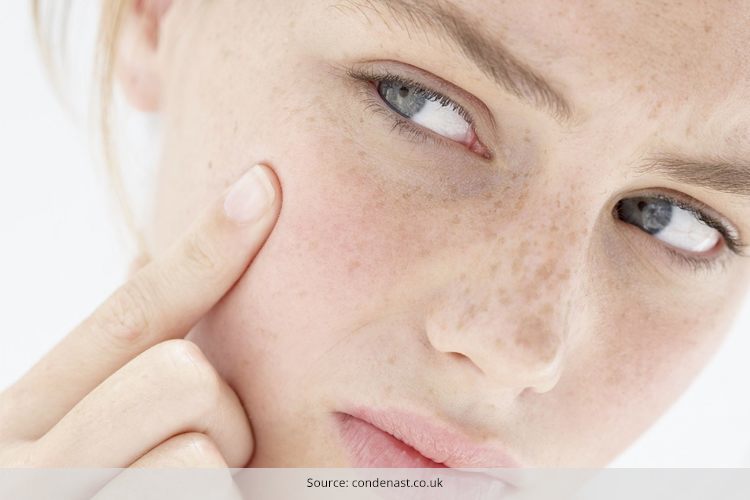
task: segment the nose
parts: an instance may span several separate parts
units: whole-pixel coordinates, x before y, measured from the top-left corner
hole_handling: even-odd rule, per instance
[[[521,244],[513,249],[494,249],[493,254],[503,257],[492,260],[468,258],[472,265],[450,282],[427,316],[425,327],[428,339],[433,348],[458,363],[474,365],[493,386],[520,393],[527,389],[540,393],[551,390],[558,382],[561,375],[568,336],[569,313],[577,285],[578,273],[573,272],[572,256],[559,252],[559,248],[535,253],[529,249],[533,246]]]

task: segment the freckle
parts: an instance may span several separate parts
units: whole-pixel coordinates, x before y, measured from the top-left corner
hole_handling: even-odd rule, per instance
[[[514,259],[512,265],[511,264],[511,269],[513,273],[518,274],[521,269],[522,265],[522,257],[518,254]]]
[[[211,170],[213,169],[213,165],[212,161],[209,161],[208,164],[208,169]]]
[[[636,86],[636,90],[638,93],[642,93],[643,92],[645,88],[643,84],[640,84]]]
[[[405,192],[401,194],[403,199],[407,200],[411,197],[411,193],[409,192]]]
[[[426,194],[427,201],[428,200],[432,201],[434,197],[433,194],[430,193]]]
[[[503,203],[502,200],[496,200],[493,205],[495,208],[499,208],[501,207]]]
[[[547,281],[552,275],[553,267],[551,262],[547,261],[541,267],[537,269],[535,278],[538,280]]]
[[[316,121],[316,117],[314,116],[308,116],[306,120],[309,123],[314,123]]]
[[[461,220],[460,216],[457,214],[455,214],[451,219],[451,223],[454,224],[460,224]]]
[[[525,205],[526,200],[526,196],[523,192],[519,197],[514,208],[518,211],[522,210]]]
[[[462,330],[464,328],[466,321],[466,316],[464,315],[463,314],[455,328],[458,330]]]
[[[297,297],[305,297],[308,295],[308,291],[306,290],[299,290],[297,293]]]
[[[366,153],[364,151],[360,150],[357,153],[357,155],[361,158],[362,158],[366,157]]]
[[[713,27],[711,25],[707,24],[705,24],[704,27],[704,32],[706,33],[710,33],[712,31]]]
[[[393,365],[397,363],[396,362],[397,360],[395,355],[391,355],[387,360],[387,362],[389,365]]]
[[[348,271],[351,272],[355,270],[360,267],[361,267],[361,263],[359,261],[355,260],[355,261],[350,262],[348,266]]]

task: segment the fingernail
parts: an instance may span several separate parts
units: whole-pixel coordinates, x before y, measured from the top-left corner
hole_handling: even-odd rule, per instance
[[[224,203],[224,209],[227,217],[238,223],[247,223],[256,221],[263,215],[272,203],[275,196],[275,191],[266,171],[259,165],[255,165],[234,184],[226,196]]]

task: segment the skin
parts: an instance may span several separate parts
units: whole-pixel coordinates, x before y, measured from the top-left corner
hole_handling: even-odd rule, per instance
[[[266,158],[275,166],[284,190],[284,206],[277,226],[250,271],[191,335],[236,390],[251,418],[257,445],[253,466],[332,466],[349,464],[329,415],[354,405],[406,409],[459,427],[480,442],[499,443],[523,464],[541,466],[597,466],[607,463],[644,431],[678,396],[716,348],[745,288],[748,262],[736,257],[722,270],[698,273],[667,258],[647,234],[614,220],[610,209],[625,194],[646,188],[667,188],[694,196],[738,224],[750,220],[747,201],[635,173],[638,158],[661,148],[694,154],[734,154],[748,136],[748,77],[727,78],[717,63],[749,76],[750,67],[739,49],[750,34],[734,7],[705,9],[698,5],[638,3],[623,19],[617,2],[500,2],[457,1],[526,62],[563,87],[581,119],[566,127],[504,92],[458,56],[384,27],[370,11],[370,28],[354,12],[326,9],[330,2],[219,2],[181,7],[165,23],[165,39],[182,29],[191,33],[164,50],[160,111],[164,117],[164,152],[151,242],[156,253],[191,216],[196,202],[208,197],[242,164]],[[369,59],[393,60],[415,66],[449,81],[483,101],[499,125],[495,137],[487,125],[478,131],[499,157],[489,167],[463,151],[408,141],[378,115],[368,112],[346,78],[326,71],[327,63],[353,64]],[[680,29],[664,30],[654,17]]]
[[[275,170],[284,197],[277,223],[249,269],[187,335],[235,394],[251,422],[255,446],[247,466],[348,466],[351,462],[338,437],[332,414],[358,406],[407,410],[462,430],[479,443],[498,444],[525,466],[603,466],[614,458],[671,405],[715,352],[746,290],[749,260],[726,251],[717,266],[695,268],[672,256],[651,236],[613,217],[615,202],[641,190],[676,192],[696,198],[733,223],[741,234],[750,234],[750,204],[741,196],[715,192],[638,171],[639,160],[659,151],[738,158],[750,135],[750,65],[742,53],[750,39],[747,4],[726,2],[708,7],[698,2],[643,2],[624,10],[618,2],[507,2],[453,1],[520,59],[553,82],[572,104],[573,120],[565,124],[504,91],[446,45],[388,27],[368,9],[329,9],[331,1],[144,2],[127,17],[120,47],[119,78],[133,106],[162,116],[162,154],[152,222],[148,228],[148,253],[157,260],[177,240],[204,206],[253,163],[263,160]],[[369,60],[383,61],[396,74],[408,64],[446,81],[483,104],[468,106],[481,140],[495,155],[489,162],[448,141],[413,141],[362,102],[364,84],[329,69],[331,64],[349,66]]]

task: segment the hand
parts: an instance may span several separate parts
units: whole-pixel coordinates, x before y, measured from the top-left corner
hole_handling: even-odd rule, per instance
[[[0,467],[117,467],[200,466],[243,467],[249,462],[254,447],[250,424],[238,397],[221,377],[196,345],[183,338],[191,328],[238,280],[264,243],[277,219],[281,203],[279,182],[269,167],[256,166],[243,176],[195,222],[186,235],[160,258],[146,265],[46,355],[28,373],[0,395]]]

